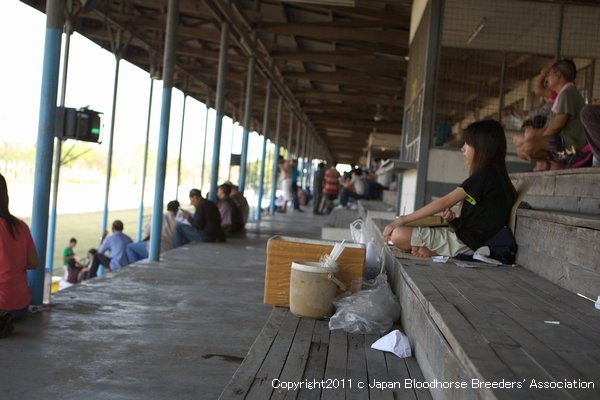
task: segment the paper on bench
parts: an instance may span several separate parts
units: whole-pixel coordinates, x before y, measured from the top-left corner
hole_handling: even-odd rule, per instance
[[[386,335],[379,339],[371,345],[371,348],[378,350],[390,352],[402,358],[412,357],[412,354],[410,344],[407,336],[406,336],[398,330],[394,330]]]

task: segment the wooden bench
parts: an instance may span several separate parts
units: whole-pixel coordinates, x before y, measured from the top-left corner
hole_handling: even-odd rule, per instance
[[[600,293],[600,274],[597,245],[600,239],[600,220],[597,215],[600,204],[600,192],[597,188],[600,178],[600,169],[512,174],[516,188],[527,188],[524,199],[531,208],[516,209],[517,263],[520,267],[494,267],[479,263],[472,263],[478,268],[461,268],[453,263],[439,264],[429,259],[416,259],[382,243],[380,234],[390,219],[371,219],[367,230],[378,244],[385,247],[386,267],[394,292],[399,296],[402,309],[401,320],[426,380],[469,382],[469,389],[432,389],[433,398],[446,399],[481,398],[505,399],[595,399],[600,397],[600,310],[595,309],[593,301]],[[490,382],[490,387],[473,387],[471,382]],[[551,388],[538,389],[532,386],[540,383]],[[515,382],[512,388],[501,388],[508,382]]]
[[[451,261],[446,264],[435,263],[428,259],[402,258],[390,277],[402,306],[401,320],[411,341],[417,359],[428,382],[435,379],[444,382],[467,382],[469,387],[465,389],[432,389],[435,398],[456,399],[470,398],[505,399],[596,399],[600,397],[600,312],[594,308],[594,304],[520,267],[494,267],[472,262],[477,268],[461,268]],[[544,385],[554,385],[574,382],[583,388],[549,389],[540,390],[530,387],[535,381]],[[472,382],[497,384],[515,381],[513,388],[474,387]]]
[[[399,358],[392,354],[371,349],[371,344],[380,337],[372,335],[348,334],[341,330],[329,331],[328,321],[296,317],[284,308],[274,308],[267,322],[238,369],[221,394],[220,399],[226,400],[245,399],[358,399],[432,399],[429,390],[420,388],[416,389],[406,385],[405,379],[421,383],[424,379],[414,358]],[[394,388],[381,389],[373,386],[374,381],[390,385],[396,383]]]

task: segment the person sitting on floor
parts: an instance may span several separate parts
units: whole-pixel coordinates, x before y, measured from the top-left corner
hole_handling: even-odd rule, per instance
[[[230,197],[236,204],[240,210],[243,224],[245,230],[245,226],[248,221],[249,213],[250,208],[247,200],[244,196],[239,190],[237,186],[228,181],[224,184],[228,184],[231,186],[231,190]]]
[[[199,189],[191,189],[189,195],[190,201],[195,209],[193,216],[186,212],[182,212],[182,217],[187,220],[190,224],[178,223],[176,226],[173,238],[172,247],[176,248],[193,241],[210,242],[225,241],[225,235],[221,228],[221,217],[216,204],[209,200],[204,198]]]
[[[167,211],[162,216],[160,251],[162,253],[171,249],[173,236],[176,224],[177,225],[176,216],[180,208],[180,204],[176,199],[167,203]],[[149,248],[151,229],[151,223],[147,223],[144,227],[142,234],[142,241],[128,244],[126,249],[128,261],[131,263],[148,258],[149,256]]]
[[[129,264],[127,257],[126,249],[127,245],[133,242],[129,236],[123,233],[124,225],[121,220],[115,220],[112,224],[112,233],[109,237],[107,230],[103,233],[100,246],[94,256],[87,275],[87,279],[93,278],[97,276],[98,269],[100,264],[112,271],[117,270]],[[108,251],[110,256],[104,254]]]
[[[67,247],[63,251],[63,265],[65,270],[64,281],[70,284],[75,284],[80,282],[83,278],[83,274],[86,270],[86,266],[82,264],[80,258],[75,255],[74,250],[77,244],[77,238],[71,238]]]
[[[218,199],[217,204],[221,217],[221,227],[226,236],[228,235],[240,233],[244,227],[243,219],[241,211],[237,205],[230,196],[231,192],[231,186],[227,184],[221,184],[217,190],[217,197]]]

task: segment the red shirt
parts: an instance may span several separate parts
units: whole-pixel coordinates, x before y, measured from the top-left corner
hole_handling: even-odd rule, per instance
[[[323,193],[328,194],[338,194],[339,186],[339,182],[340,174],[335,167],[331,167],[325,171],[323,183]]]
[[[3,218],[0,218],[0,310],[6,311],[19,310],[24,308],[29,305],[32,296],[27,281],[27,255],[30,251],[34,251],[34,244],[28,227],[23,221],[17,220],[13,227],[16,239],[10,233],[7,221]]]

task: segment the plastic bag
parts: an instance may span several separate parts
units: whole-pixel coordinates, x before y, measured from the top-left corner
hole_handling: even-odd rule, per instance
[[[351,295],[334,300],[334,304],[336,308],[335,314],[330,318],[329,325],[330,330],[338,329],[342,329],[349,333],[372,334],[382,334],[390,330],[394,322],[400,317],[400,305],[398,300],[392,291],[387,281],[387,275],[381,272],[374,281],[371,288],[359,291]]]
[[[408,337],[398,330],[395,330],[379,339],[371,345],[371,348],[387,352],[390,352],[401,358],[407,358],[412,356],[412,353]]]
[[[357,243],[365,243],[365,239],[364,226],[362,219],[359,218],[351,223],[350,226],[351,234],[354,242]]]
[[[375,244],[374,240],[370,240],[366,247],[366,252],[364,270],[364,276],[365,280],[371,280],[377,277],[380,272],[381,268],[381,258],[378,251],[377,247]]]

